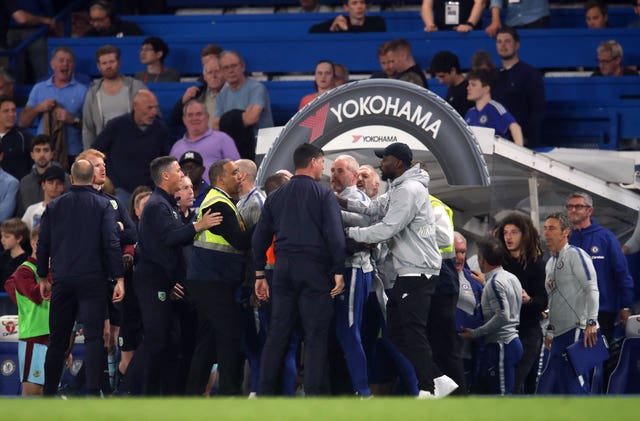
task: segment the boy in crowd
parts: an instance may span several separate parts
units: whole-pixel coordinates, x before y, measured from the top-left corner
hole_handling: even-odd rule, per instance
[[[524,146],[524,141],[521,126],[517,123],[515,119],[504,106],[491,98],[491,86],[493,83],[493,75],[489,71],[480,70],[470,72],[467,77],[468,82],[467,93],[467,100],[475,102],[475,107],[468,110],[465,116],[465,121],[470,125],[485,127],[495,129],[496,135],[510,139],[520,146]]]

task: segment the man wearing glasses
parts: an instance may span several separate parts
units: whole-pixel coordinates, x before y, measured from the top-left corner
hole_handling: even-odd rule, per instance
[[[114,36],[120,38],[124,36],[139,36],[145,34],[136,23],[122,21],[108,1],[104,0],[99,0],[91,3],[89,7],[89,22],[91,27],[84,35],[84,37],[107,37]]]
[[[245,76],[245,62],[237,52],[231,51],[223,51],[220,55],[220,67],[226,83],[215,99],[215,104],[213,128],[227,133],[235,140],[242,158],[255,159],[255,138],[259,128],[273,127],[273,121],[269,97],[266,87],[261,83]]]
[[[613,338],[614,326],[617,322],[624,326],[631,313],[630,309],[633,303],[633,280],[628,270],[627,262],[616,237],[612,232],[600,226],[591,217],[594,209],[592,197],[584,192],[573,192],[568,197],[566,207],[568,216],[573,226],[573,230],[569,238],[569,244],[581,248],[591,256],[597,275],[599,299],[598,323],[603,334],[610,343]]]
[[[597,49],[597,54],[598,68],[592,74],[592,76],[637,76],[638,72],[632,69],[623,67],[622,65],[623,51],[622,46],[614,40],[608,40],[600,43]]]

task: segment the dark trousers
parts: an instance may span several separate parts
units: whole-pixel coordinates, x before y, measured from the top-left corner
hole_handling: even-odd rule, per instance
[[[131,269],[125,273],[125,295],[122,301],[119,305],[121,318],[120,322],[119,341],[119,346],[122,351],[133,351],[137,349],[141,342],[143,334],[141,314],[137,296],[133,283],[133,270]]]
[[[241,351],[242,325],[240,309],[234,293],[236,288],[227,283],[221,282],[199,281],[188,281],[188,288],[196,306],[200,322],[195,347],[187,380],[186,393],[193,395],[201,395],[204,391],[214,362],[218,362],[219,378],[219,384],[218,395],[239,395],[243,392],[241,387],[243,362]]]
[[[44,395],[56,395],[65,360],[65,352],[68,348],[73,327],[76,320],[82,323],[84,331],[86,356],[85,360],[87,387],[90,394],[98,394],[101,386],[103,368],[106,362],[103,339],[104,322],[106,317],[107,303],[107,283],[105,278],[83,278],[85,279],[56,280],[53,285],[49,320],[50,328],[50,341],[45,360],[45,376]]]
[[[452,378],[459,386],[455,394],[466,394],[464,369],[461,352],[461,342],[456,331],[455,319],[458,296],[457,294],[435,295],[432,297],[429,317],[428,332],[428,339],[432,349],[434,366],[434,378],[444,374]]]
[[[329,293],[334,284],[326,266],[302,256],[278,256],[274,271],[273,287],[271,292],[272,310],[269,330],[262,357],[259,390],[260,395],[275,395],[280,388],[279,379],[285,353],[290,342],[290,336],[298,311],[303,326],[305,347],[304,362],[304,387],[306,396],[324,394],[325,370],[327,362],[327,339],[333,312],[333,304]]]
[[[433,376],[434,377],[433,369],[432,352],[427,333],[432,296],[438,281],[438,276],[432,275],[429,279],[424,276],[418,277],[398,277],[396,281],[387,305],[387,317],[390,339],[392,343],[414,366],[418,380],[419,389],[434,392]]]
[[[516,367],[514,391],[515,394],[535,394],[538,367],[543,339],[542,330],[539,324],[536,325],[519,328],[518,335],[522,344],[523,350],[522,358]]]
[[[175,371],[170,369],[169,362],[175,356],[177,351],[176,336],[178,329],[174,306],[170,299],[170,294],[173,284],[170,280],[161,274],[135,269],[134,274],[134,284],[140,308],[143,324],[143,339],[127,369],[126,376],[126,382],[131,393],[135,395],[157,395],[170,392],[176,383],[176,378],[171,378]]]

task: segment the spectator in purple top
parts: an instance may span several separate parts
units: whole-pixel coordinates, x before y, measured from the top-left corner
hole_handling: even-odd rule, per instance
[[[170,154],[178,159],[187,151],[196,151],[202,156],[205,168],[205,173],[208,174],[209,167],[215,162],[221,159],[235,160],[240,159],[240,155],[233,139],[224,132],[212,130],[208,127],[209,116],[205,106],[200,102],[196,100],[190,100],[185,105],[183,109],[183,121],[186,128],[186,132],[184,136],[175,143],[171,149]]]

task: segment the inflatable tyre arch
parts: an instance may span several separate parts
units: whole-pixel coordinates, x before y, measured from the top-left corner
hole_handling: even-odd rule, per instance
[[[355,143],[363,136],[352,135],[360,128],[365,129],[370,133],[380,133],[388,129],[397,135],[391,136],[366,136],[371,139],[366,146],[357,145],[358,149],[380,149],[397,140],[406,143],[413,149],[428,149],[439,163],[450,185],[490,185],[489,173],[477,140],[465,122],[449,104],[432,92],[407,82],[387,79],[368,79],[343,85],[320,96],[297,113],[286,125],[263,159],[257,177],[257,184],[261,185],[268,176],[283,168],[292,169],[292,155],[297,146],[307,142],[323,148],[329,145],[336,149],[348,149],[356,147]]]

